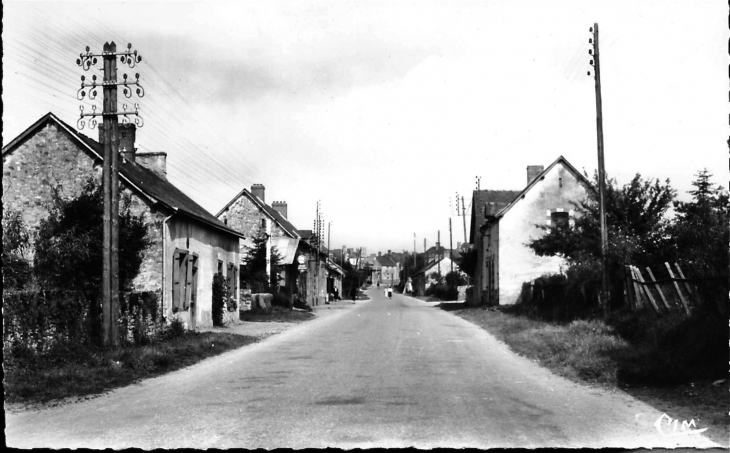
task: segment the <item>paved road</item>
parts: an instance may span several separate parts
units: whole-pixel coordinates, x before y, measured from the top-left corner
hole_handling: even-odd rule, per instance
[[[138,447],[142,448],[183,447],[209,448],[402,447],[633,447],[717,446],[699,435],[662,437],[652,424],[663,414],[621,393],[611,393],[571,383],[514,354],[485,331],[428,303],[398,295],[386,300],[379,290],[370,290],[371,300],[294,327],[262,342],[207,360],[189,368],[124,388],[86,402],[40,411],[6,414],[6,441],[11,447],[102,448]]]

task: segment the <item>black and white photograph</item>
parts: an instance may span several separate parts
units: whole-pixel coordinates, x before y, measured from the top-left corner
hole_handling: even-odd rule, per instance
[[[729,320],[730,316],[730,36],[728,3],[715,0],[437,0],[420,2],[404,0],[153,0],[4,0],[2,18],[2,290],[5,445],[15,449],[475,449],[611,449],[615,451],[726,451],[730,446]]]

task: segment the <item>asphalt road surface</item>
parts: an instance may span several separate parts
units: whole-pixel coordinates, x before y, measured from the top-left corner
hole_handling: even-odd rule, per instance
[[[328,315],[300,325],[260,342],[204,361],[191,367],[117,390],[91,400],[38,411],[6,413],[6,442],[10,447],[93,448],[171,448],[175,447],[216,448],[338,447],[343,448],[394,447],[528,447],[709,447],[718,446],[699,434],[672,436],[665,425],[662,435],[654,424],[663,414],[629,396],[572,383],[515,354],[483,330],[428,303],[396,294],[388,300],[378,288],[368,292],[372,300],[358,303],[348,310],[332,310]]]

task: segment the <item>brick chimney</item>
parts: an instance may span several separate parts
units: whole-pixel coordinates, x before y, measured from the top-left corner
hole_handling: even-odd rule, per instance
[[[532,166],[527,166],[527,185],[528,185],[544,171],[544,166],[540,165],[530,165]]]
[[[134,162],[135,161],[136,147],[136,126],[132,123],[118,124],[119,144],[118,149],[124,159]],[[99,133],[99,143],[103,145],[104,143],[104,138],[106,131],[102,123],[98,125]]]
[[[167,153],[163,152],[146,152],[144,153],[136,153],[136,163],[152,171],[162,178],[166,180],[166,161]]]
[[[287,207],[287,202],[283,202],[275,201],[272,204],[272,208],[280,214],[286,219],[287,217],[288,212]]]
[[[251,194],[257,197],[263,202],[265,202],[265,186],[261,184],[253,184],[251,187]]]

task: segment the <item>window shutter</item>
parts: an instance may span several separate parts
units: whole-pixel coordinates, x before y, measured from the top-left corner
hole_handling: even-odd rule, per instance
[[[229,294],[232,298],[233,295],[234,285],[234,280],[233,271],[234,267],[233,263],[228,263],[227,273]]]
[[[179,299],[180,293],[182,289],[180,283],[180,266],[181,254],[177,251],[173,254],[172,273],[172,306],[173,310],[174,310],[179,308]]]
[[[196,301],[198,282],[197,283],[198,277],[198,256],[193,255],[192,260],[192,278],[191,295],[190,300],[193,305]]]
[[[183,269],[186,275],[185,278],[185,294],[183,300],[183,307],[186,311],[189,307],[191,298],[192,290],[192,284],[193,278],[192,274],[193,270],[192,261],[188,254],[186,256]]]

